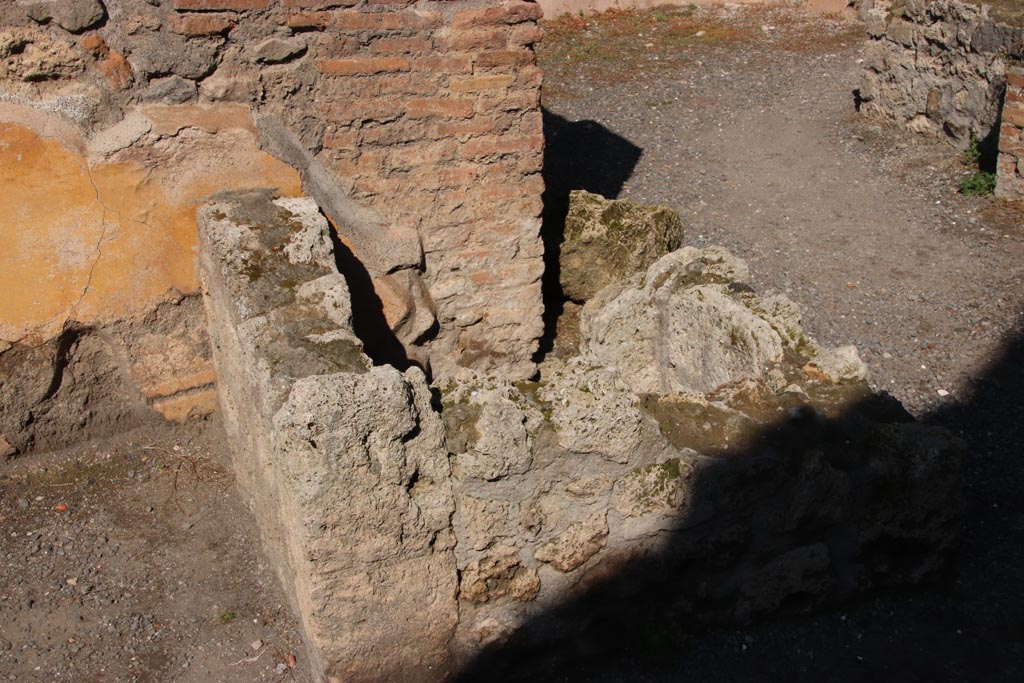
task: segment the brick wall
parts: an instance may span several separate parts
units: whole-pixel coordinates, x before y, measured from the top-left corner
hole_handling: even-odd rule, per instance
[[[356,203],[374,210],[392,230],[416,229],[423,244],[425,275],[441,327],[430,347],[433,363],[442,370],[454,363],[526,376],[532,371],[531,357],[542,329],[540,283],[543,266],[539,227],[543,138],[538,95],[542,77],[532,47],[542,36],[535,22],[541,12],[535,3],[423,2],[407,7],[362,3],[357,6],[326,9],[342,3],[311,0],[285,0],[287,25],[307,40],[315,73],[307,89],[311,110],[295,111],[293,96],[284,91],[270,92],[267,106],[305,136],[307,146],[322,147],[319,157],[342,181]]]
[[[1024,65],[1017,64],[1009,67],[1007,73],[1007,86],[1004,105],[1002,112],[1000,132],[996,195],[1012,199],[1024,199]]]
[[[533,372],[532,355],[542,330],[540,278],[543,268],[540,228],[543,140],[539,93],[542,76],[532,46],[541,38],[539,6],[533,2],[478,0],[452,2],[349,0],[176,0],[172,29],[190,35],[225,34],[229,42],[222,61],[198,89],[209,99],[246,97],[255,82],[254,103],[262,113],[276,117],[331,171],[348,197],[375,214],[381,241],[399,242],[411,234],[423,244],[422,274],[430,294],[416,305],[436,315],[437,327],[424,333],[419,327],[406,342],[422,342],[437,372],[446,373],[458,364],[524,378]],[[398,305],[380,279],[394,263],[369,268],[387,314]],[[243,48],[240,57],[229,46],[236,38]]]

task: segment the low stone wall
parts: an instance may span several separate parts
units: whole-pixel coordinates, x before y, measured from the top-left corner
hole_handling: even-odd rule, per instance
[[[1024,199],[1024,65],[1014,64],[1008,68],[1005,102],[1002,112],[999,142],[999,155],[997,165],[997,177],[996,194],[1001,197],[1012,199]]]
[[[994,150],[1003,91],[1005,87],[1008,56],[1017,50],[1024,39],[1024,29],[1015,14],[989,10],[988,5],[960,0],[899,0],[886,9],[872,9],[864,14],[871,41],[865,52],[865,72],[859,91],[862,111],[893,121],[917,132],[945,136],[961,147],[966,147],[973,138],[991,142]]]
[[[242,490],[256,512],[270,556],[303,621],[311,660],[328,681],[441,680],[514,637],[551,643],[580,627],[561,618],[574,602],[603,586],[611,597],[582,616],[634,613],[640,599],[679,618],[733,622],[789,606],[804,608],[880,586],[914,582],[939,567],[958,537],[960,444],[942,431],[914,424],[894,400],[871,394],[854,349],[821,349],[801,331],[796,306],[782,297],[763,299],[751,292],[747,267],[722,249],[683,249],[666,254],[642,271],[587,298],[582,320],[583,348],[575,359],[545,362],[539,382],[519,382],[467,369],[444,380],[435,397],[420,371],[371,366],[352,330],[346,283],[334,267],[326,223],[312,202],[262,193],[228,195],[200,210],[204,287],[221,400]],[[622,218],[622,210],[591,213]],[[649,250],[631,251],[645,264]]]
[[[446,645],[457,617],[455,571],[449,522],[453,506],[442,422],[430,407],[430,394],[423,373],[415,368],[403,374],[391,367],[372,367],[352,329],[349,289],[335,266],[328,225],[312,200],[276,199],[265,192],[232,195],[203,208],[200,215],[203,284],[224,419],[231,440],[239,486],[258,519],[264,545],[303,624],[313,670],[330,681],[434,680],[448,659]]]

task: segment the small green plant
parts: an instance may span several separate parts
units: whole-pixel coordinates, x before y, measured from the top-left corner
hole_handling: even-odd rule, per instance
[[[986,196],[990,195],[994,192],[996,184],[996,175],[992,173],[978,171],[963,179],[960,184],[960,193],[966,196]]]
[[[228,610],[222,613],[219,617],[219,621],[223,624],[230,624],[235,620],[236,616],[233,611]]]
[[[977,167],[982,157],[982,152],[980,148],[980,141],[976,136],[972,135],[968,147],[963,151],[962,160],[965,165]]]

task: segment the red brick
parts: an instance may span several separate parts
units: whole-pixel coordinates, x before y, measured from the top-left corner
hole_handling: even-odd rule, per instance
[[[534,64],[518,69],[516,77],[516,83],[518,87],[529,89],[539,89],[543,82],[543,70]]]
[[[331,12],[300,12],[288,15],[287,20],[287,24],[290,28],[302,30],[305,29],[323,29],[332,25],[333,21]]]
[[[360,48],[359,42],[353,38],[345,36],[324,35],[319,42],[317,55],[323,58],[340,57],[356,54]]]
[[[416,143],[405,146],[391,148],[388,152],[388,162],[390,168],[410,168],[425,165],[435,167],[438,162],[454,159],[456,154],[457,144],[451,140],[442,140],[429,143]]]
[[[499,98],[495,98],[488,102],[488,106],[497,111],[510,111],[531,110],[536,109],[539,105],[539,91],[530,91],[526,92],[512,92]]]
[[[428,136],[432,138],[458,137],[464,135],[479,135],[495,131],[495,124],[493,120],[484,116],[478,115],[470,119],[464,120],[438,122],[429,129]]]
[[[326,9],[340,7],[350,7],[356,5],[361,0],[282,0],[282,5],[286,8],[319,9]]]
[[[438,169],[434,168],[420,169],[414,172],[411,177],[417,187],[428,190],[435,190],[443,188],[457,188],[471,186],[476,180],[478,175],[476,167],[467,168],[446,168]]]
[[[501,6],[466,9],[456,12],[452,20],[453,29],[492,24],[514,24],[541,19],[543,12],[539,5],[533,2],[509,2]]]
[[[461,79],[452,79],[450,83],[450,88],[452,92],[475,92],[500,89],[505,89],[516,80],[516,76],[505,74],[503,75],[484,75]]]
[[[1019,104],[1024,103],[1024,89],[1020,89],[1012,87],[1008,87],[1006,93],[1006,103]]]
[[[92,33],[82,36],[79,45],[85,50],[97,56],[104,56],[110,51],[103,38],[99,34]]]
[[[492,136],[473,139],[463,145],[461,150],[463,158],[477,158],[489,156],[528,152],[536,152],[543,149],[543,137],[539,135],[524,135],[522,136],[502,136],[498,137]]]
[[[379,77],[374,80],[377,95],[430,95],[438,92],[440,88],[436,78],[429,78],[422,74],[406,74],[405,73]]]
[[[467,55],[433,55],[413,58],[413,70],[454,75],[472,73],[472,59]]]
[[[172,16],[170,23],[170,30],[175,33],[191,36],[206,36],[223,34],[233,28],[234,22],[224,16],[204,14],[185,14]]]
[[[226,10],[233,11],[256,10],[264,10],[268,8],[272,0],[175,0],[175,7],[180,11],[211,11]]]
[[[430,40],[421,38],[379,38],[371,43],[370,50],[376,53],[415,53],[429,51],[432,47],[432,43]]]
[[[425,132],[422,123],[414,123],[406,122],[401,125],[385,125],[366,128],[361,129],[364,144],[386,146],[407,143],[417,141],[423,138]]]
[[[351,149],[357,147],[359,140],[359,134],[355,131],[349,130],[332,132],[325,134],[323,141],[323,146],[334,149]]]
[[[535,63],[536,58],[535,53],[531,50],[523,48],[515,49],[486,51],[482,52],[476,56],[475,62],[477,67],[487,68],[503,66],[522,66]]]
[[[522,24],[514,26],[509,37],[509,44],[512,46],[528,46],[536,44],[542,40],[544,32],[540,27],[534,24]]]
[[[1024,109],[1020,109],[1012,107],[1004,107],[1002,113],[1002,121],[1016,126],[1024,128]]]
[[[520,119],[518,129],[522,134],[543,135],[543,118],[540,111],[529,111]]]
[[[443,21],[443,15],[437,11],[417,11],[412,9],[395,12],[384,12],[368,13],[352,10],[333,12],[332,25],[342,30],[421,30],[439,27]]]
[[[473,116],[475,104],[474,100],[449,98],[426,98],[410,100],[407,106],[407,113],[410,118],[444,117],[461,118],[467,118]]]
[[[399,101],[392,99],[384,100],[362,100],[345,103],[334,103],[322,105],[321,110],[328,121],[343,123],[355,121],[386,121],[400,117],[405,111],[404,105]]]
[[[499,49],[508,46],[508,29],[504,27],[488,27],[457,31],[453,31],[446,42],[448,48],[455,51],[464,50]]]
[[[1018,69],[1011,69],[1007,75],[1007,81],[1010,86],[1018,88],[1024,88],[1024,70]]]
[[[403,57],[380,57],[364,58],[330,59],[322,59],[317,61],[317,67],[320,72],[330,75],[365,75],[383,73],[392,73],[410,70],[411,66],[410,59]]]

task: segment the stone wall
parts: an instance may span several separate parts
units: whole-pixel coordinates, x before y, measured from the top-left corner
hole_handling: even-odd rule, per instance
[[[999,155],[997,165],[997,176],[996,195],[1011,199],[1024,199],[1024,66],[1012,63],[1007,72],[1007,86],[1004,106],[1002,111],[999,141]]]
[[[510,1],[146,0],[19,0],[0,4],[0,150],[4,188],[0,229],[0,366],[4,373],[0,433],[16,450],[62,445],[91,415],[46,408],[57,405],[73,337],[101,338],[111,362],[103,362],[131,398],[108,412],[120,418],[94,421],[115,428],[156,410],[173,418],[213,409],[212,366],[197,310],[195,201],[218,191],[262,187],[314,196],[354,255],[348,276],[369,282],[356,298],[369,302],[364,317],[379,317],[387,344],[442,373],[460,365],[498,369],[520,378],[534,372],[531,358],[542,330],[540,287],[542,249],[539,231],[542,149],[539,84],[532,46],[540,37],[536,4]],[[13,392],[10,381],[28,357],[54,360],[38,377],[39,390]],[[182,321],[150,333],[148,320],[160,310],[176,311]],[[43,415],[67,427],[46,428],[55,438],[38,440],[31,425]],[[89,363],[77,363],[79,385],[89,384]]]
[[[945,136],[961,147],[967,147],[972,137],[989,143],[994,150],[1003,91],[1005,87],[1008,56],[1018,49],[1024,33],[1018,11],[1005,10],[1000,3],[992,10],[985,4],[959,0],[899,0],[886,9],[871,9],[864,13],[871,41],[865,53],[865,70],[859,93],[862,111],[891,120],[917,132]]]
[[[871,393],[855,349],[821,349],[801,331],[796,305],[782,297],[760,298],[750,289],[748,267],[723,249],[680,248],[590,296],[583,310],[581,353],[570,359],[545,361],[538,382],[522,382],[465,369],[443,380],[434,397],[421,371],[372,366],[353,330],[348,287],[335,267],[327,226],[313,201],[260,192],[228,194],[200,210],[204,291],[224,412],[240,486],[258,517],[266,549],[302,621],[310,660],[327,681],[442,681],[494,649],[531,642],[558,648],[566,637],[586,640],[585,623],[604,619],[642,641],[672,622],[735,622],[785,608],[805,609],[875,587],[915,582],[940,567],[958,537],[960,444],[941,430],[915,424],[893,399]]]

